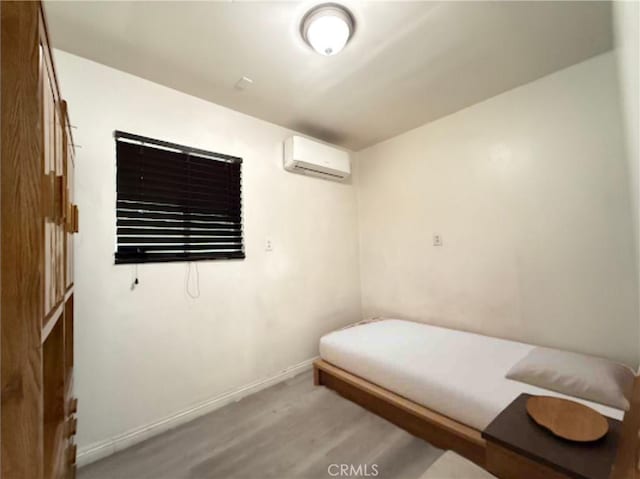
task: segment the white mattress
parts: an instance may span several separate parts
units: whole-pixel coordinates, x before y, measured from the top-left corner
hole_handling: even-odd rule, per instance
[[[370,323],[330,333],[320,339],[320,355],[325,361],[448,417],[482,431],[507,405],[521,393],[540,394],[562,397],[568,397],[554,392],[504,378],[507,371],[535,347],[527,344],[400,320],[391,319]],[[617,419],[622,419],[623,411],[576,398],[570,398],[593,408],[607,416]]]

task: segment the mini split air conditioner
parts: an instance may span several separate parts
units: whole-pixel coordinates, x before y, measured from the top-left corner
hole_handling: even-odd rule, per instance
[[[296,173],[320,177],[327,179],[340,180],[344,180],[350,176],[350,161],[349,154],[346,152],[309,139],[298,136],[292,136],[285,141],[284,146],[284,166],[285,170]]]

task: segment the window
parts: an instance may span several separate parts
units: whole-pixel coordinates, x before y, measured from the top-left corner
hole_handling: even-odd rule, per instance
[[[117,183],[117,250],[115,254],[115,264],[244,258],[241,205],[241,158],[205,151],[116,131]]]

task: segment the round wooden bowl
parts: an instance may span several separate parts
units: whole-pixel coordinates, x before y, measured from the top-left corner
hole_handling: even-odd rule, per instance
[[[571,441],[580,442],[588,442],[600,439],[608,432],[608,421],[599,413],[591,408],[576,402],[556,397],[542,396],[533,396],[527,400],[526,409],[531,418],[539,425],[547,429],[555,435]]]

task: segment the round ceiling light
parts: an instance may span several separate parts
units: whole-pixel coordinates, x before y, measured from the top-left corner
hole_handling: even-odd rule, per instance
[[[302,20],[301,31],[304,40],[317,52],[322,55],[329,56],[339,53],[345,46],[353,34],[355,27],[354,19],[351,13],[344,7],[337,4],[329,3],[316,6],[308,12]]]

